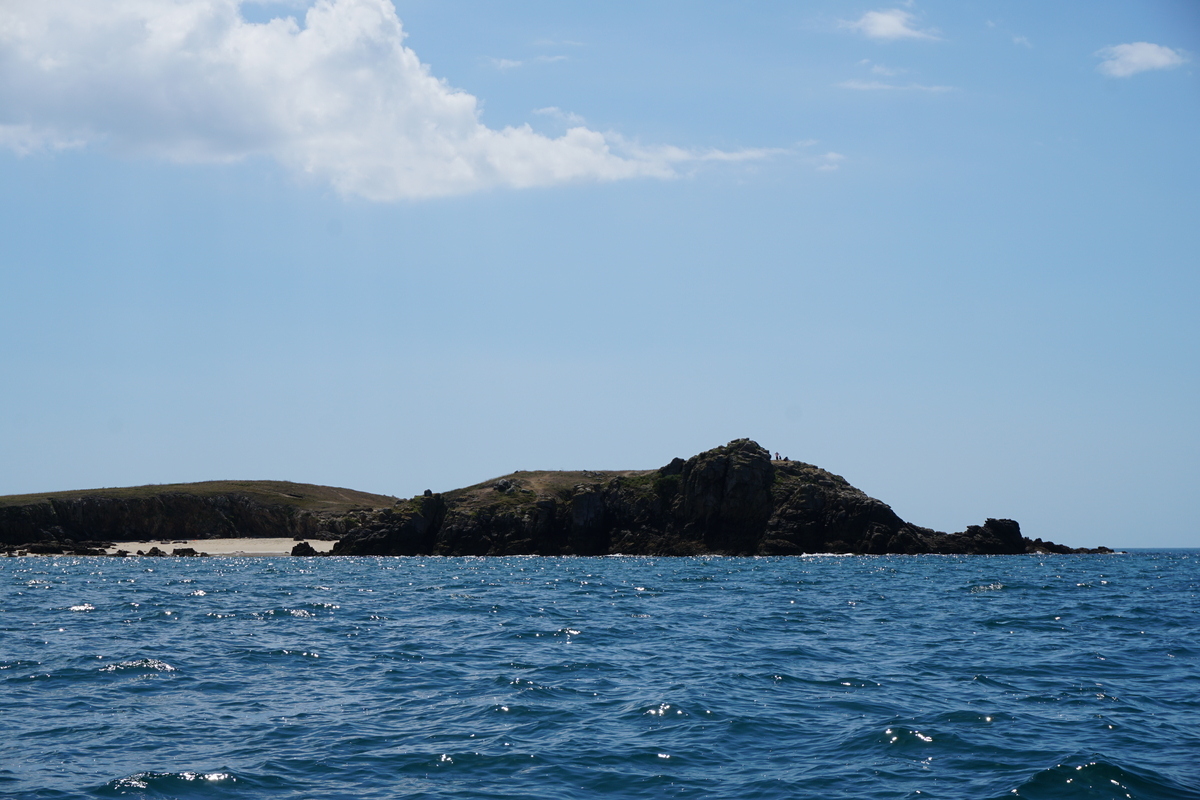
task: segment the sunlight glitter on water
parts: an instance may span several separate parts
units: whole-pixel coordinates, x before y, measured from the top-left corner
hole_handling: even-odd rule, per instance
[[[1140,798],[1200,799],[1193,752],[1200,752],[1198,670],[1196,560],[1174,556],[1106,558],[469,559],[195,560],[157,563],[149,574],[138,559],[105,562],[103,581],[76,562],[44,560],[31,571],[0,562],[0,714],[14,729],[0,744],[0,798],[53,797],[227,798],[236,795],[289,800],[346,796],[374,800],[406,795],[462,800],[603,795],[620,798],[908,798],[936,786],[941,797],[1110,797],[1118,790]]]

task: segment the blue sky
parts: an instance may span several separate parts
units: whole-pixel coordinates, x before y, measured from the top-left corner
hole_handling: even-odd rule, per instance
[[[345,486],[399,496],[455,488],[519,469],[652,468],[743,436],[840,474],[915,523],[953,532],[992,516],[1017,518],[1026,534],[1075,545],[1200,546],[1191,498],[1200,479],[1200,156],[1200,7],[1191,2],[650,3],[151,0],[10,0],[0,14],[0,494],[216,479],[269,478]]]

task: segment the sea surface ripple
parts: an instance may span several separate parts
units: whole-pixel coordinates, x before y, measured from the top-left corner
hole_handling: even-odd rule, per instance
[[[683,558],[224,558],[192,559],[0,558],[0,797],[11,798],[614,798],[1200,798],[1200,551],[1149,551],[1109,556]]]

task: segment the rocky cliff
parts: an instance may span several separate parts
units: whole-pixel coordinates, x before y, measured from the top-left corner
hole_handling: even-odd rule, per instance
[[[175,485],[164,485],[0,498],[0,548],[22,548],[41,553],[78,549],[82,542],[267,537],[335,538],[347,529],[344,519],[351,513],[393,504],[397,499],[336,488],[272,481],[228,481]]]
[[[1016,521],[991,519],[957,534],[940,533],[902,521],[888,506],[853,487],[842,478],[807,463],[772,461],[767,451],[751,440],[743,439],[652,471],[606,472],[522,472],[443,495],[428,494],[365,517],[335,545],[331,555],[420,555],[598,554],[687,555],[699,554],[774,555],[828,552],[882,554],[1013,554],[1029,552],[1109,552],[1106,548],[1086,551],[1024,538]]]
[[[1030,552],[1112,552],[1105,549],[1079,550],[1023,537],[1016,521],[992,519],[952,535],[905,523],[884,502],[871,498],[838,476],[810,464],[771,460],[767,451],[751,440],[742,439],[651,471],[521,472],[444,494],[429,493],[407,500],[302,484],[259,482],[197,484],[0,499],[0,545],[49,552],[69,550],[80,542],[248,537],[338,538],[331,555],[594,555],[618,553],[636,555],[782,555],[806,553],[1011,554]]]

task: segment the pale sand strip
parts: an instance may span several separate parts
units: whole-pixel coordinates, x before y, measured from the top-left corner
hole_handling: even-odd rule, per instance
[[[228,538],[226,539],[205,539],[189,540],[183,543],[178,540],[164,541],[153,540],[146,542],[115,542],[114,547],[107,549],[108,554],[114,553],[119,549],[135,555],[138,550],[148,552],[153,546],[170,555],[176,548],[191,548],[199,552],[214,556],[283,556],[290,555],[292,549],[298,542],[291,538]],[[306,540],[317,552],[329,552],[336,542],[318,540]]]

